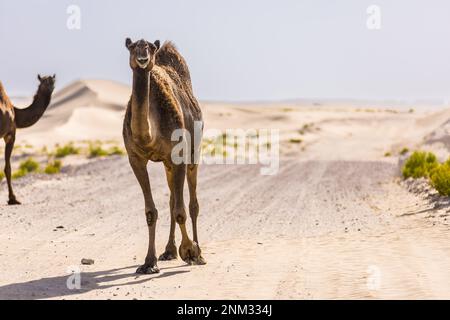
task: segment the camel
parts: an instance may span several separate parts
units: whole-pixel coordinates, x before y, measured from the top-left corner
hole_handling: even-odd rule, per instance
[[[12,188],[11,177],[11,156],[15,141],[16,133],[16,128],[26,128],[35,124],[41,117],[50,103],[55,81],[55,75],[42,77],[38,74],[38,79],[40,83],[37,92],[34,97],[31,105],[25,109],[21,109],[14,107],[7,95],[1,82],[0,83],[0,138],[3,138],[5,142],[5,166],[4,171],[7,181],[9,196],[8,205],[20,205],[21,203],[17,200]]]
[[[126,46],[130,52],[129,62],[133,76],[132,93],[126,111],[123,128],[123,137],[130,164],[144,195],[145,213],[149,236],[149,245],[145,262],[135,272],[143,274],[159,273],[155,249],[155,235],[158,213],[152,195],[147,168],[148,161],[163,162],[170,191],[170,208],[171,222],[168,242],[164,253],[160,255],[159,260],[170,260],[178,258],[175,240],[175,223],[179,225],[182,236],[179,252],[181,259],[191,265],[199,265],[207,263],[201,255],[201,250],[199,246],[197,230],[197,220],[199,209],[196,191],[197,181],[198,163],[186,163],[176,164],[171,158],[172,149],[177,142],[171,140],[172,132],[177,129],[184,129],[194,137],[194,122],[201,122],[203,131],[202,114],[198,103],[193,94],[189,70],[184,59],[171,42],[165,42],[161,48],[159,40],[152,43],[142,39],[136,42],[126,38]],[[184,182],[186,178],[190,196],[189,207],[189,213],[192,221],[193,231],[193,241],[189,238],[186,227],[186,213],[183,196]],[[199,146],[190,146],[192,153],[199,152]]]

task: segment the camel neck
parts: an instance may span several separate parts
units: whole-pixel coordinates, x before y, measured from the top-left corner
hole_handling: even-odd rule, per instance
[[[47,89],[43,89],[39,88],[38,91],[34,97],[33,102],[31,106],[31,110],[37,115],[42,116],[42,115],[50,103],[51,97],[51,92]]]
[[[141,69],[133,71],[133,79],[131,105],[131,129],[133,137],[144,142],[149,142],[150,138],[149,111],[149,99],[150,87],[149,72]]]
[[[138,70],[133,72],[133,77],[132,94],[133,104],[139,107],[143,107],[148,104],[150,87],[149,78],[149,72],[142,70]]]
[[[45,88],[40,87],[37,92],[33,99],[32,104],[28,107],[24,109],[19,109],[15,108],[15,120],[17,128],[25,128],[33,125],[40,119],[50,103],[51,97],[52,92]]]

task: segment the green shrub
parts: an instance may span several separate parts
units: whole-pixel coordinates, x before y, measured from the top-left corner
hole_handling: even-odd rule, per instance
[[[55,153],[55,156],[58,158],[62,158],[66,156],[79,153],[79,149],[74,146],[73,143],[69,143],[63,146],[57,146]]]
[[[408,153],[409,151],[409,149],[405,147],[406,148],[404,148],[400,151],[400,155],[404,155]]]
[[[22,170],[28,172],[33,172],[38,171],[39,167],[39,163],[32,159],[33,158],[28,158],[28,159],[20,163],[19,168],[19,170]]]
[[[28,174],[28,171],[21,169],[18,170],[12,173],[12,178],[15,179],[20,178]]]
[[[112,147],[108,150],[108,155],[123,155],[125,154],[124,150],[116,146]]]
[[[61,171],[62,163],[60,160],[54,160],[56,161],[49,162],[44,170],[45,173],[48,174],[55,174],[60,172]]]
[[[295,143],[298,144],[302,142],[302,139],[296,138],[292,138],[289,140],[291,143]]]
[[[415,178],[426,177],[430,177],[433,172],[438,166],[439,164],[436,157],[433,153],[428,152],[415,151],[407,160],[404,166],[402,172],[405,179],[411,177]]]
[[[431,183],[432,185],[441,195],[450,196],[450,164],[449,159],[447,162],[438,166],[433,172],[431,176]]]
[[[0,183],[5,177],[5,176],[3,171],[0,171]]]
[[[392,155],[391,152],[386,152],[384,155],[384,157],[390,157]]]
[[[101,145],[95,144],[90,144],[88,152],[88,156],[91,158],[105,156],[109,155],[108,154],[108,152],[104,149],[103,149]]]
[[[40,167],[39,163],[32,159],[33,158],[28,158],[28,159],[20,163],[19,168],[18,170],[12,173],[12,178],[15,179],[25,176],[26,174],[39,171],[39,167]]]

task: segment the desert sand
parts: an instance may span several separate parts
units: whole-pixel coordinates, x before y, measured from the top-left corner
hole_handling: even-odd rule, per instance
[[[143,208],[143,196],[125,155],[68,162],[58,175],[33,174],[14,181],[16,194],[24,205],[12,207],[6,205],[7,193],[5,181],[0,183],[0,299],[277,299],[450,298],[450,248],[449,201],[437,196],[424,185],[410,185],[399,177],[402,148],[434,150],[442,160],[448,157],[448,137],[450,110],[443,108],[420,108],[411,113],[410,108],[372,107],[331,103],[318,105],[301,103],[245,104],[206,103],[202,104],[206,129],[249,128],[280,129],[280,168],[276,175],[260,176],[259,165],[203,165],[200,170],[198,192],[200,205],[199,236],[203,254],[208,263],[203,266],[188,266],[180,260],[159,263],[161,273],[153,275],[137,275],[133,272],[144,259],[147,247],[147,230]],[[36,126],[18,132],[18,144],[53,147],[57,143],[87,140],[113,140],[120,144],[123,113],[131,90],[127,86],[100,80],[76,81],[57,93],[47,113]],[[157,249],[160,254],[166,243],[169,231],[169,194],[162,165],[151,163],[149,169],[153,194],[159,213],[157,228]],[[69,289],[66,284],[72,270],[81,270],[81,289]],[[94,265],[80,265],[83,258],[95,259]],[[25,156],[15,155],[15,164]]]

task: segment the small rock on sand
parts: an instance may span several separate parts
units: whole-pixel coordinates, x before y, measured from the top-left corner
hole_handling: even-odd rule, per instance
[[[92,259],[88,259],[84,258],[82,259],[81,260],[81,264],[86,265],[90,265],[94,264],[94,260]]]

